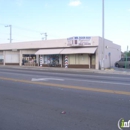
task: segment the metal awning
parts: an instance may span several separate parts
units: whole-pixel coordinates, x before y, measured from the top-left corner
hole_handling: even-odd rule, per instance
[[[60,54],[60,52],[64,49],[41,49],[39,50],[34,54],[39,55],[47,55]]]
[[[90,47],[92,48],[88,47],[90,48],[72,48],[58,49],[41,49],[39,50],[34,54],[39,55],[46,55],[61,54],[94,54],[97,48],[98,47]]]
[[[86,54],[84,53],[89,54],[94,54],[97,48],[98,47],[92,47],[90,48],[67,48],[60,52],[62,53],[59,54]]]

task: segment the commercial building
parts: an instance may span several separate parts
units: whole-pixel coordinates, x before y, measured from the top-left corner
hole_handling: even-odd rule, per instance
[[[30,66],[40,66],[47,67],[51,66],[56,67],[77,68],[88,68],[88,69],[92,68],[99,69],[103,58],[104,56],[104,68],[109,68],[113,66],[114,66],[115,62],[121,59],[121,46],[115,44],[111,41],[106,39],[104,39],[104,46],[102,41],[103,41],[101,37],[92,37],[84,36],[80,37],[76,36],[77,37],[72,37],[64,39],[49,40],[37,41],[24,42],[14,43],[0,44],[0,64],[3,65],[18,65],[23,66],[21,65]]]

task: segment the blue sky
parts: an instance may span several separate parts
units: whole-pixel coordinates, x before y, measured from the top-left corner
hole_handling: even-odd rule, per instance
[[[41,40],[44,35],[39,34],[42,33],[47,32],[48,36],[48,39],[54,39],[65,38],[73,36],[102,36],[102,0],[0,0],[0,43],[8,43],[9,33],[9,28],[5,27],[5,25],[12,24],[12,34],[13,42],[15,42]],[[130,49],[130,0],[105,0],[105,38],[112,40],[113,42],[121,45],[124,52],[129,44]]]

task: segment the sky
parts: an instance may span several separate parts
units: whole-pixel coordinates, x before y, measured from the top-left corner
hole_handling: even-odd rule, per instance
[[[47,33],[48,36],[47,39],[59,39],[66,38],[74,36],[102,36],[102,0],[0,0],[0,44],[9,43],[10,32],[10,28],[4,26],[8,25],[12,25],[12,36],[13,42],[33,41],[40,40],[44,39],[44,33]],[[130,51],[130,0],[104,0],[104,4],[105,10],[104,9],[105,19],[105,38],[110,40],[117,44],[121,45],[122,51],[126,51],[128,45]]]

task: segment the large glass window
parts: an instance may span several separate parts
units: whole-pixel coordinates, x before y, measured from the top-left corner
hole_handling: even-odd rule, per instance
[[[51,66],[55,66],[59,65],[59,55],[45,55],[44,58],[44,64],[47,64]]]
[[[23,57],[22,61],[22,65],[26,65],[24,64],[29,63],[31,64],[32,63],[36,63],[36,55],[32,54],[24,54]]]

